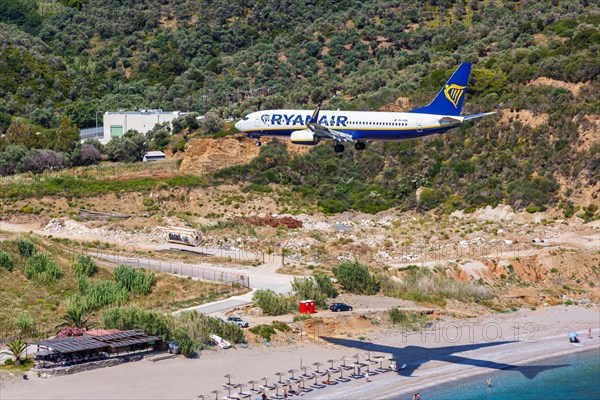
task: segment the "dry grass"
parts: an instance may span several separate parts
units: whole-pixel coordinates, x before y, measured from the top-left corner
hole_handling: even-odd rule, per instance
[[[24,274],[25,260],[20,257],[17,249],[12,240],[0,241],[0,249],[8,252],[15,262],[15,269],[11,272],[0,268],[0,279],[2,283],[0,290],[0,318],[1,324],[0,338],[17,334],[16,321],[21,312],[28,311],[34,318],[38,336],[45,336],[55,332],[55,327],[65,310],[66,302],[69,297],[78,293],[76,277],[71,266],[72,261],[69,253],[63,251],[61,245],[35,235],[28,235],[28,239],[32,240],[40,250],[53,256],[64,272],[63,277],[53,284],[46,285],[27,279]],[[147,309],[167,311],[194,306],[242,292],[243,290],[230,288],[231,286],[176,277],[167,274],[157,273],[156,283],[149,295],[132,295],[127,305],[134,305]],[[91,278],[95,282],[113,280],[110,270],[99,265],[98,272]],[[93,319],[98,320],[98,314]]]

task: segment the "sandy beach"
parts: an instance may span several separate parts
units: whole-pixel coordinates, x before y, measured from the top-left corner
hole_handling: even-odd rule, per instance
[[[0,399],[195,399],[202,394],[209,398],[215,398],[214,390],[219,390],[218,399],[229,394],[221,385],[228,382],[224,375],[233,374],[232,383],[246,383],[251,380],[261,381],[256,386],[263,384],[262,378],[267,376],[269,385],[278,380],[277,372],[284,372],[283,380],[290,377],[289,370],[307,366],[315,370],[314,363],[321,362],[320,372],[331,366],[330,360],[335,360],[334,365],[341,365],[340,359],[345,355],[347,366],[356,361],[353,355],[360,354],[359,361],[363,362],[369,356],[383,355],[384,365],[389,365],[390,359],[401,365],[407,364],[404,370],[371,376],[371,382],[359,379],[303,394],[306,399],[357,399],[390,398],[479,374],[492,374],[497,370],[512,368],[531,378],[548,368],[544,363],[544,358],[580,351],[591,350],[600,346],[600,320],[598,306],[557,306],[538,310],[523,309],[509,314],[496,314],[477,319],[446,319],[436,322],[421,333],[396,331],[375,332],[364,337],[339,337],[274,346],[255,345],[248,348],[202,351],[198,359],[187,359],[180,357],[153,362],[147,359],[114,367],[85,372],[74,375],[44,379],[31,374],[29,380],[4,377],[0,394]],[[566,334],[577,330],[581,338],[581,346],[569,345]],[[587,328],[592,328],[592,339],[587,338]],[[340,373],[331,373],[332,379],[338,377]]]

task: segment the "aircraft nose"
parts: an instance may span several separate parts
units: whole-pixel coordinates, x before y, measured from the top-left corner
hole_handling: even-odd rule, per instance
[[[239,131],[243,131],[243,121],[241,120],[239,121],[234,124],[235,128]]]

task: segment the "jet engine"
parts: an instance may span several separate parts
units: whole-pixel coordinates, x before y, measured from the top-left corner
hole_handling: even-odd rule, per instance
[[[314,145],[318,144],[319,140],[311,130],[307,129],[305,130],[301,130],[292,132],[290,138],[291,142],[295,144],[304,145]]]

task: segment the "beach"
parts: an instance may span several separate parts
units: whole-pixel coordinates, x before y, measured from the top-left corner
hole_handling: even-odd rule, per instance
[[[411,398],[411,394],[433,386],[448,385],[467,377],[481,375],[484,383],[486,375],[501,370],[512,369],[531,379],[541,372],[558,367],[544,362],[546,358],[595,349],[600,346],[600,319],[598,306],[557,306],[533,310],[522,309],[512,313],[497,313],[474,319],[459,319],[447,318],[431,323],[423,332],[403,332],[399,329],[373,332],[353,336],[323,337],[316,341],[311,339],[286,345],[252,345],[247,348],[202,351],[197,359],[173,358],[154,362],[147,359],[113,367],[79,373],[74,375],[42,379],[31,373],[29,380],[3,378],[0,399],[160,399],[194,399],[201,395],[211,398],[222,398],[229,393],[221,386],[229,381],[224,375],[232,374],[231,383],[245,383],[256,379],[256,387],[264,384],[263,377],[267,377],[269,386],[278,380],[276,373],[284,373],[283,380],[291,377],[290,370],[305,366],[322,371],[331,366],[330,360],[334,360],[334,366],[341,365],[340,359],[345,356],[347,365],[357,361],[365,364],[368,357],[380,361],[387,367],[391,360],[406,367],[400,371],[371,375],[370,380],[358,379],[305,393],[302,397],[309,399],[342,399]],[[568,343],[567,332],[579,331],[581,342],[578,346]],[[587,338],[587,328],[592,328],[592,339]],[[331,378],[337,378],[340,373],[332,373]],[[378,365],[372,364],[369,369],[375,369]],[[303,372],[294,372],[296,377]]]

